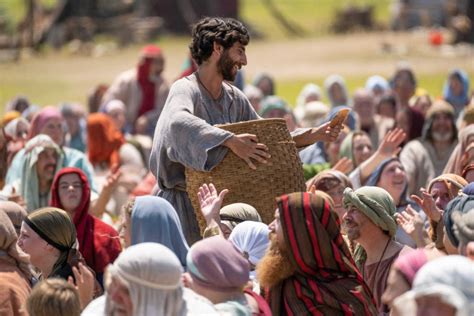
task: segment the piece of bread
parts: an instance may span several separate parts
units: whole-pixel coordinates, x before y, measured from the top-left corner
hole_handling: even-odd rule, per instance
[[[345,108],[340,110],[339,110],[330,123],[330,127],[334,127],[338,125],[340,125],[345,122],[346,119],[350,112],[350,109]]]

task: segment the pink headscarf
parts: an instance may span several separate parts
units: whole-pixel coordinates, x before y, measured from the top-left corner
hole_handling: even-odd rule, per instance
[[[61,114],[59,110],[54,107],[50,106],[44,108],[36,114],[35,115],[32,120],[30,128],[29,139],[33,138],[34,137],[39,134],[48,121],[54,118],[58,118],[62,120],[63,120],[63,116]]]
[[[394,269],[397,269],[402,275],[408,283],[411,286],[418,270],[424,265],[428,262],[428,257],[424,249],[417,249],[407,253],[397,258],[394,263]]]

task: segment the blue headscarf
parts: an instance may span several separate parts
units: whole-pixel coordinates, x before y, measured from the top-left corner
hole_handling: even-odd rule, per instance
[[[448,78],[445,83],[443,89],[443,99],[450,103],[455,109],[456,115],[458,115],[461,110],[469,103],[469,78],[465,71],[459,69],[455,69],[449,74]],[[452,91],[449,86],[449,79],[453,76],[457,76],[460,80],[463,86],[463,91],[461,95],[454,95]]]
[[[180,261],[183,267],[186,267],[186,258],[189,247],[184,237],[180,221],[176,212],[172,205],[163,198],[154,196],[141,196],[136,198],[132,211],[131,220],[131,245],[147,242],[156,242],[164,245],[174,252]]]
[[[396,161],[400,162],[400,159],[397,157],[393,157],[383,160],[379,165],[372,173],[365,184],[365,186],[378,186],[377,183],[378,183],[383,171],[388,164],[394,161]],[[408,180],[403,191],[400,196],[399,205],[397,205],[397,207],[403,205],[405,205],[409,203],[408,194],[407,196],[408,184]]]

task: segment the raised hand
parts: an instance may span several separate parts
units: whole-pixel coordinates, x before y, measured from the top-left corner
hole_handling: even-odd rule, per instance
[[[12,189],[11,193],[8,197],[8,201],[14,202],[15,203],[23,207],[26,207],[26,202],[22,196],[17,193],[15,187],[12,187]]]
[[[198,197],[201,211],[208,225],[213,220],[219,223],[219,212],[221,208],[225,195],[230,191],[225,189],[218,194],[215,187],[212,183],[208,185],[204,183],[199,189],[198,193]]]
[[[396,221],[404,231],[414,239],[415,239],[417,231],[422,231],[424,226],[423,220],[419,214],[409,205],[408,205],[404,211],[400,213],[397,213]]]
[[[313,128],[314,131],[316,135],[317,139],[316,141],[328,142],[332,142],[336,140],[338,137],[343,127],[342,123],[337,125],[333,127],[330,126],[331,122],[327,122],[317,127]]]
[[[83,309],[92,301],[94,293],[95,278],[93,273],[83,264],[79,262],[78,267],[80,268],[72,267],[73,274],[76,282],[74,283],[72,276],[69,276],[68,281],[70,284],[74,285],[79,293],[80,300],[82,309]]]
[[[420,188],[421,193],[423,198],[421,198],[416,195],[411,195],[411,198],[422,208],[425,213],[431,220],[435,222],[439,222],[442,216],[444,210],[440,210],[435,204],[435,202],[431,194],[423,188]]]
[[[395,128],[387,133],[380,144],[378,150],[379,154],[380,154],[386,158],[391,158],[389,157],[396,156],[401,150],[400,146],[406,138],[406,133],[400,128]]]
[[[255,160],[261,163],[267,163],[267,161],[271,156],[268,152],[268,147],[264,144],[258,142],[256,135],[250,134],[238,134],[240,135],[235,135],[226,141],[222,144],[230,149],[239,157],[245,161],[251,169],[256,169],[256,167],[252,160]]]
[[[353,170],[353,165],[352,161],[348,158],[346,157],[342,157],[342,158],[338,160],[336,164],[331,168],[334,170],[336,170],[341,172],[347,175],[348,174]]]

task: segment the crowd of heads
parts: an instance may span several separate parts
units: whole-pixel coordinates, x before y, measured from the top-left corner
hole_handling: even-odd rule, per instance
[[[211,196],[217,211],[202,234],[205,238],[194,243],[187,238],[177,211],[158,191],[155,177],[148,168],[154,128],[171,88],[163,76],[166,52],[152,44],[141,50],[137,66],[121,75],[111,84],[94,87],[87,106],[59,101],[58,106],[39,107],[23,96],[13,99],[7,106],[0,123],[0,296],[12,315],[205,315],[272,315],[306,314],[312,311],[325,315],[345,314],[368,315],[469,315],[474,313],[474,115],[474,101],[467,74],[458,68],[447,75],[444,90],[427,93],[416,79],[416,65],[399,64],[391,78],[375,75],[368,78],[365,86],[350,92],[343,77],[335,74],[327,77],[322,88],[314,83],[305,84],[293,106],[278,94],[276,80],[268,73],[259,74],[250,85],[240,86],[237,79],[243,76],[242,66],[246,65],[245,47],[250,39],[246,27],[235,19],[205,18],[193,27],[189,67],[176,72],[190,73],[209,62],[215,62],[222,77],[242,90],[260,118],[283,118],[289,131],[318,126],[333,119],[342,108],[351,110],[336,141],[310,145],[299,152],[305,173],[307,192],[291,192],[275,197],[275,214],[272,223],[263,223],[258,209],[244,202],[223,205],[212,185]],[[214,61],[216,49],[220,57]]]

